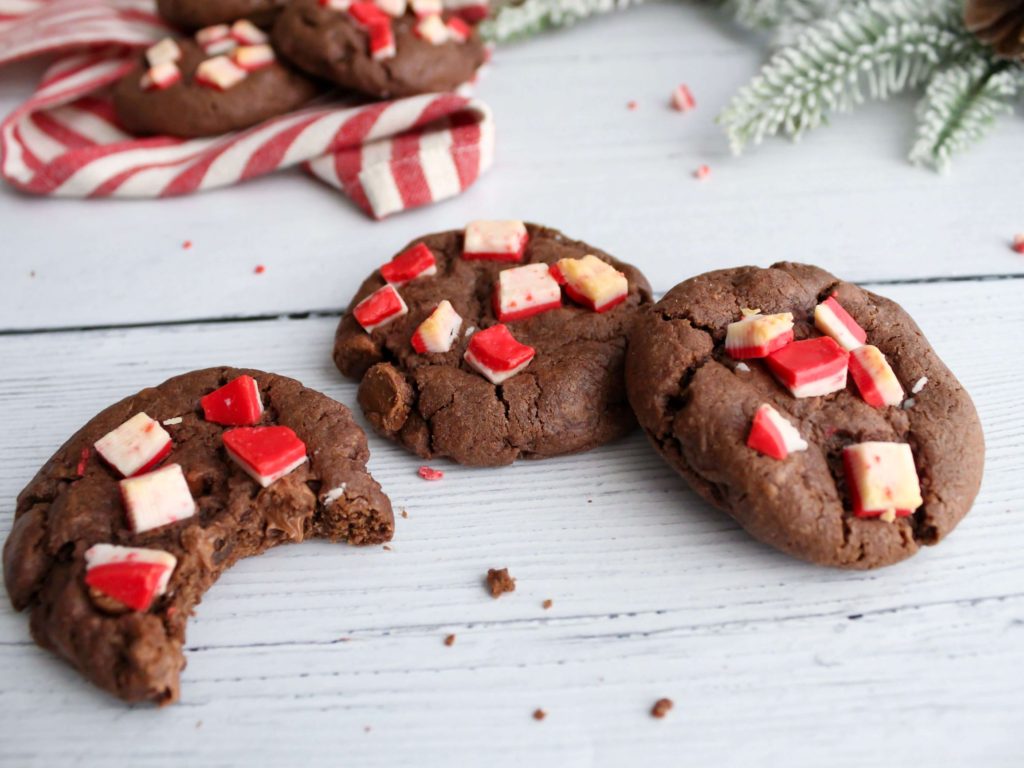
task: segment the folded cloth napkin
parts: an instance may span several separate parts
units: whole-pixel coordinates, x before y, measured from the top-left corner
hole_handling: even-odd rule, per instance
[[[153,0],[0,0],[0,65],[40,54],[58,54],[32,97],[0,123],[0,177],[20,189],[34,194],[73,197],[166,197],[226,186],[283,168],[300,165],[312,175],[339,189],[375,219],[454,196],[469,187],[492,164],[494,129],[492,113],[482,101],[449,92],[355,106],[332,103],[311,106],[242,131],[211,138],[186,140],[168,137],[136,138],[122,131],[114,115],[108,88],[132,68],[138,50],[169,34],[168,26],[155,15]]]

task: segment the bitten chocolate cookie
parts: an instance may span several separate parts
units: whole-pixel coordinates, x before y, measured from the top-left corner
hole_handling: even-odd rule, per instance
[[[381,0],[377,2],[323,3],[318,0],[292,0],[278,18],[273,29],[274,45],[284,58],[308,73],[377,98],[403,97],[438,91],[449,91],[470,80],[485,58],[485,51],[474,31],[457,16],[443,15],[440,0]]]
[[[635,424],[625,396],[623,370],[627,330],[637,309],[651,302],[648,282],[638,270],[554,230],[520,222],[472,222],[464,231],[452,231],[421,237],[363,283],[337,328],[333,360],[344,375],[361,380],[358,399],[373,428],[424,458],[447,457],[467,465],[498,466],[523,458],[542,458],[591,449],[627,433]]]
[[[224,25],[199,30],[195,40],[166,38],[146,51],[135,68],[114,87],[114,105],[119,120],[127,130],[137,135],[166,135],[187,138],[213,136],[249,127],[302,106],[317,94],[319,88],[311,80],[278,60],[264,33],[244,20],[231,26]]]
[[[189,30],[193,30],[218,24],[230,23],[238,19],[246,19],[260,26],[269,26],[288,0],[157,0],[158,14],[173,25]]]
[[[892,564],[942,540],[968,512],[979,489],[984,461],[984,438],[970,396],[937,356],[912,319],[898,305],[811,266],[782,262],[769,269],[747,267],[711,272],[681,283],[638,318],[631,335],[626,372],[630,403],[657,450],[706,500],[730,513],[752,536],[791,555],[818,564],[863,570]]]
[[[127,701],[169,703],[178,697],[186,619],[221,573],[237,561],[277,545],[313,537],[368,545],[390,540],[395,527],[390,502],[367,471],[368,448],[365,436],[343,405],[288,378],[259,371],[216,368],[186,373],[131,396],[100,413],[66,442],[19,495],[14,523],[3,552],[5,583],[15,609],[31,609],[31,633],[38,644],[65,658],[89,680]]]

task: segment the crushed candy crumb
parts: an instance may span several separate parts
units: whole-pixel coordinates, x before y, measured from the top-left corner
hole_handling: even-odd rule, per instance
[[[1019,233],[1014,236],[1012,243],[1012,248],[1016,253],[1020,254],[1024,254],[1024,233]]]
[[[751,371],[750,367],[746,363],[740,362],[735,366],[735,370],[740,371],[745,373]]]
[[[922,376],[913,386],[911,390],[911,394],[919,394],[924,388],[928,382],[928,378],[926,376]]]
[[[907,398],[901,405],[901,409],[907,410],[911,408],[916,404],[916,400],[913,398]]]
[[[425,480],[430,481],[434,481],[442,479],[444,476],[444,472],[440,470],[437,470],[427,466],[421,466],[418,471],[419,476]]]
[[[264,265],[260,264],[253,269],[254,273],[258,275],[262,274],[266,271],[266,267]]]
[[[341,485],[329,490],[324,497],[324,503],[328,504],[332,503],[344,495],[346,488],[346,484],[342,483]]]
[[[638,103],[634,100],[630,100],[627,104],[627,109],[631,111],[635,111],[638,107]]]
[[[188,250],[192,248],[193,244],[191,240],[185,240],[182,244],[182,249],[184,250]]]
[[[169,418],[161,422],[163,426],[170,426],[174,425],[181,424],[184,417],[178,416],[176,417]]]
[[[84,447],[81,451],[80,458],[76,470],[78,476],[83,476],[85,472],[86,466],[91,452],[89,447]]]
[[[694,171],[694,177],[698,180],[702,181],[707,179],[711,173],[711,169],[706,165],[701,165]]]

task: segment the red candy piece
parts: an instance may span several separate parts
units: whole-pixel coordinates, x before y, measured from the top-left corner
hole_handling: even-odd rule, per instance
[[[421,466],[418,471],[419,476],[425,480],[432,481],[441,480],[444,476],[444,472],[439,470],[434,469],[427,466]]]
[[[380,272],[385,281],[397,288],[417,278],[437,275],[436,259],[430,249],[424,243],[418,243],[395,257],[389,262],[381,267]]]
[[[815,308],[814,317],[815,326],[823,333],[833,338],[847,351],[852,351],[865,343],[867,336],[864,330],[835,298],[831,296]]]
[[[461,43],[466,42],[472,34],[472,29],[463,19],[456,16],[449,19],[446,23],[448,31],[449,37],[456,42]]]
[[[390,20],[382,22],[376,22],[369,25],[369,31],[371,58],[375,60],[381,60],[394,57],[396,53],[396,48],[394,35]]]
[[[386,285],[379,289],[359,303],[353,310],[353,315],[357,321],[367,332],[371,332],[375,329],[407,313],[409,309],[393,285]]]
[[[766,359],[767,364],[778,379],[797,398],[821,396],[843,389],[846,383],[849,354],[830,337],[818,337],[806,340],[793,342],[770,354]]]
[[[529,365],[535,355],[535,349],[517,341],[505,325],[499,324],[488,329],[476,332],[470,340],[464,358],[469,364],[496,385],[515,375]]]
[[[1024,254],[1024,233],[1021,233],[1014,236],[1012,244],[1012,248],[1016,253],[1020,254]]]
[[[222,437],[228,455],[248,474],[262,486],[266,487],[301,466],[307,460],[305,443],[290,428],[282,426],[271,427],[242,427],[225,432]]]
[[[676,110],[684,112],[692,110],[696,105],[695,100],[690,90],[686,84],[681,84],[673,90],[672,97],[672,105]]]
[[[360,24],[368,27],[376,23],[390,23],[390,17],[373,2],[356,2],[351,4],[348,9],[348,13]]]
[[[263,413],[263,407],[257,382],[250,376],[243,374],[220,388],[203,397],[200,402],[206,420],[214,423],[231,426],[246,426],[258,423]]]
[[[801,437],[797,429],[771,406],[763,403],[756,412],[747,441],[749,447],[777,460],[785,460],[791,452],[806,450],[809,445]]]
[[[78,476],[80,477],[84,475],[90,454],[90,449],[87,447],[83,447],[81,451],[79,461],[76,470]]]
[[[147,611],[156,595],[157,585],[167,570],[166,566],[157,563],[139,562],[122,562],[98,566],[86,572],[85,580],[87,585],[120,602],[137,611]]]
[[[501,272],[493,294],[492,301],[495,313],[501,322],[507,322],[524,319],[561,306],[561,290],[557,281],[551,274],[547,265],[542,263],[536,263],[508,269]]]

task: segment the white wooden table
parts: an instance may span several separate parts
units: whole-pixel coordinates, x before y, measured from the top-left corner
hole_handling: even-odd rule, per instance
[[[427,484],[415,475],[420,461],[373,437],[371,469],[409,519],[400,519],[392,551],[312,543],[285,547],[238,565],[208,594],[190,627],[181,702],[169,708],[129,707],[94,689],[30,641],[26,617],[0,607],[0,760],[6,765],[738,765],[1023,765],[1024,761],[1024,543],[1021,398],[1024,261],[1007,243],[1024,225],[1021,202],[1024,120],[1008,121],[947,178],[912,168],[902,160],[912,131],[912,100],[869,107],[794,146],[776,141],[741,159],[731,158],[713,117],[764,56],[764,46],[703,7],[651,5],[499,52],[478,92],[496,111],[499,132],[496,168],[463,198],[374,224],[335,193],[296,173],[225,191],[160,203],[41,201],[0,189],[0,404],[4,423],[0,451],[0,537],[7,537],[16,494],[62,441],[104,405],[178,372],[220,363],[259,367],[293,376],[353,406],[356,392],[330,365],[329,347],[337,316],[361,278],[411,237],[481,217],[519,217],[550,223],[642,267],[659,293],[707,268],[786,259],[809,260],[893,297],[909,310],[976,399],[989,442],[985,481],[974,510],[947,542],[895,567],[871,573],[845,573],[806,566],[756,544],[725,516],[700,502],[637,434],[586,455],[486,471],[444,465],[445,480]],[[41,67],[29,63],[0,74],[0,112],[27,95]],[[516,593],[492,601],[480,583],[487,568],[504,566],[519,580]],[[681,80],[694,89],[700,109],[685,116],[666,109],[668,93]],[[662,695],[677,705],[664,721],[647,714]],[[697,183],[691,173],[702,162],[712,167],[712,179]]]

